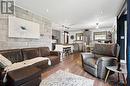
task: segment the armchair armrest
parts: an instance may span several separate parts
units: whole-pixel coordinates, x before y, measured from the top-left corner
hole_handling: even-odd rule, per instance
[[[102,57],[98,59],[96,63],[97,65],[97,77],[102,78],[100,79],[105,79],[106,74],[107,70],[106,71],[106,66],[112,66],[116,65],[117,59],[118,58],[112,57]]]
[[[93,59],[94,55],[93,53],[81,53],[81,56],[83,60],[88,59],[86,58],[91,58],[92,57]]]
[[[56,51],[50,51],[50,55],[53,56],[60,56],[60,52]]]
[[[81,53],[82,66],[84,69],[84,61],[88,58],[93,58],[94,56],[94,54],[90,53]]]
[[[101,62],[101,61],[108,62],[112,61],[114,61],[112,60],[117,61],[117,58],[113,57],[102,57],[98,59],[96,63],[97,64]]]

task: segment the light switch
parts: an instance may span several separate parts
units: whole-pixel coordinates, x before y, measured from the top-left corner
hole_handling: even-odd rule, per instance
[[[123,36],[121,36],[121,39],[125,39],[125,37]]]

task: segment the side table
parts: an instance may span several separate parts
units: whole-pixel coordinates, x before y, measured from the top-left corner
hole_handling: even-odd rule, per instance
[[[127,74],[127,72],[126,68],[121,68],[121,71],[119,71],[117,70],[117,66],[107,66],[106,69],[108,70],[105,78],[105,82],[106,82],[108,78],[111,71],[116,72],[114,73],[118,73],[118,86],[120,81],[120,75],[119,77],[120,73],[123,77],[124,85],[126,86],[127,84],[124,74]]]

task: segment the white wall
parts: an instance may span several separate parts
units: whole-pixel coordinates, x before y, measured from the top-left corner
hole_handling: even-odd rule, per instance
[[[34,22],[40,24],[40,34],[42,34],[42,36],[40,36],[40,39],[26,38],[18,38],[8,37],[8,26],[9,28],[8,21],[8,16],[6,15],[0,14],[0,38],[1,36],[0,41],[0,50],[11,49],[23,48],[36,47],[45,47],[45,46],[50,48],[51,50],[52,32],[51,21],[49,21],[49,20],[45,18],[34,14],[27,10],[22,8],[16,7],[15,9],[16,13],[15,11],[15,16],[26,20]]]
[[[111,31],[112,33],[113,29],[114,28],[100,28],[102,29],[98,28],[100,29],[90,29],[91,33],[90,40],[90,42],[93,42],[94,41],[93,37],[93,33],[96,32],[109,31]],[[83,33],[83,30],[79,30],[75,31],[69,31],[69,40],[69,44],[72,44],[75,39],[76,41],[76,33]],[[72,35],[74,35],[74,39],[72,40],[70,37]],[[64,36],[62,33],[62,40]],[[63,39],[62,41],[64,41]]]
[[[77,31],[67,31],[69,32],[69,44],[72,44],[74,42],[72,41],[77,39],[76,38],[76,33],[83,33],[83,31],[79,30]],[[61,43],[64,44],[64,35],[62,30],[60,36],[61,34]],[[74,38],[73,40],[70,38],[71,35],[74,35]]]
[[[60,41],[63,45],[64,43],[64,36],[63,31],[60,31],[61,40]]]

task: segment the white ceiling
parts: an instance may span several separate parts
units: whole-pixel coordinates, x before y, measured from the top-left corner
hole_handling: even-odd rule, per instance
[[[49,19],[54,22],[54,29],[62,29],[61,26],[64,25],[72,28],[69,29],[76,29],[91,28],[95,28],[97,22],[99,22],[99,26],[104,27],[111,27],[115,21],[114,18],[115,17],[116,17],[124,1],[125,0],[16,0],[16,5],[17,5],[24,8],[29,10],[36,14],[43,16]]]

